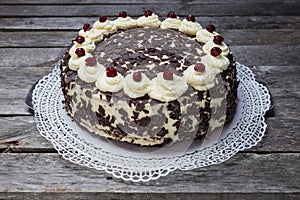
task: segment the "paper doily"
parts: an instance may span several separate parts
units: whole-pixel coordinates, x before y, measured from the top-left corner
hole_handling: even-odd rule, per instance
[[[266,112],[270,107],[271,103],[270,95],[268,89],[263,85],[255,81],[252,71],[246,66],[237,63],[237,75],[240,82],[238,90],[238,95],[239,101],[236,116],[229,126],[223,130],[222,137],[216,142],[204,148],[192,148],[185,152],[177,155],[168,153],[159,155],[151,154],[140,154],[129,151],[111,151],[112,149],[109,142],[103,141],[81,130],[67,115],[63,108],[62,100],[63,96],[60,87],[60,68],[56,66],[53,72],[41,79],[36,86],[32,97],[34,108],[37,127],[41,135],[51,142],[56,150],[66,159],[74,163],[99,170],[104,170],[115,177],[128,181],[138,182],[154,180],[166,175],[175,170],[189,170],[223,162],[227,160],[239,151],[255,146],[262,138],[267,127],[264,116]]]

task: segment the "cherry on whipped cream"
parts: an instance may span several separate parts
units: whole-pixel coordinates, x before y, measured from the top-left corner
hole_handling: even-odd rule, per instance
[[[127,12],[123,11],[122,11],[120,12],[119,13],[119,17],[126,18],[127,16]]]
[[[210,24],[206,26],[206,30],[212,33],[216,30],[215,26],[212,24]]]
[[[216,35],[215,37],[214,35],[213,41],[215,44],[219,44],[219,45],[223,42],[224,38],[220,35]]]
[[[84,32],[89,31],[93,28],[92,27],[90,24],[87,23],[83,25],[83,28]]]
[[[147,10],[144,12],[144,16],[147,17],[151,16],[152,15],[152,11],[151,10]]]
[[[117,72],[115,68],[113,67],[108,67],[110,68],[106,68],[106,73],[107,77],[116,77],[117,76]]]
[[[195,16],[193,15],[188,15],[186,18],[187,21],[195,22]]]
[[[75,54],[79,57],[81,57],[85,55],[85,50],[82,48],[78,48],[75,50]]]
[[[141,72],[134,72],[132,77],[135,82],[140,82],[142,80],[142,76]]]
[[[104,22],[107,21],[107,17],[105,16],[100,16],[99,19],[100,22]]]
[[[173,80],[173,72],[169,70],[165,70],[163,73],[163,78],[166,80]]]
[[[167,18],[176,18],[177,17],[175,13],[176,12],[171,11],[167,14]]]
[[[75,40],[77,43],[82,44],[85,40],[86,39],[82,36],[77,36]]]
[[[213,47],[210,52],[212,56],[216,57],[220,55],[222,52],[222,50],[218,47]]]
[[[194,67],[194,70],[197,72],[203,73],[205,70],[205,65],[201,63],[196,63]]]
[[[86,66],[87,66],[91,67],[96,66],[97,62],[96,58],[92,57],[87,58],[85,60]]]

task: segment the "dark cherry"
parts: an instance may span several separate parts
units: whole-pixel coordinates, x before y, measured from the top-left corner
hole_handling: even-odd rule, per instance
[[[116,77],[117,76],[117,72],[115,68],[114,67],[110,67],[106,69],[106,73],[107,77]]]
[[[77,43],[82,44],[85,40],[86,39],[82,36],[77,36],[75,40]]]
[[[175,13],[176,12],[171,11],[167,14],[167,18],[176,18],[177,17]]]
[[[91,67],[96,65],[97,63],[97,62],[96,58],[92,57],[90,57],[85,60],[86,64],[86,66],[90,66]]]
[[[151,10],[147,10],[144,12],[144,16],[147,17],[151,16],[152,15],[152,11]]]
[[[92,26],[91,25],[87,23],[88,24],[84,24],[83,27],[83,29],[85,32],[91,30],[92,28]]]
[[[133,80],[136,82],[140,82],[142,80],[142,76],[141,72],[134,72],[133,75]]]
[[[173,80],[173,72],[169,70],[165,70],[163,73],[163,78],[166,80]]]
[[[215,44],[219,44],[219,45],[223,42],[224,38],[222,36],[218,35],[216,35],[215,37],[214,35],[213,41]]]
[[[121,11],[120,13],[119,11],[119,17],[126,18],[127,17],[127,13],[125,11]]]
[[[75,50],[75,54],[79,57],[81,57],[85,55],[85,50],[82,48],[78,48]]]
[[[187,21],[195,22],[195,16],[191,15],[188,15],[186,18]]]
[[[222,52],[222,50],[218,47],[213,47],[210,52],[212,56],[216,57],[220,55]]]
[[[201,63],[196,63],[194,67],[194,69],[195,71],[203,73],[205,70],[205,65]]]
[[[107,17],[105,16],[100,16],[99,19],[100,22],[104,22],[107,21]]]
[[[206,30],[212,33],[216,30],[215,26],[212,24],[210,24],[206,26]]]

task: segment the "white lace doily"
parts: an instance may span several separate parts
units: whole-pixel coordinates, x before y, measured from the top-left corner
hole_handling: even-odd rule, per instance
[[[116,177],[127,181],[129,180],[134,182],[154,180],[166,175],[175,170],[189,170],[223,162],[230,158],[239,151],[255,146],[262,138],[267,127],[264,116],[271,104],[270,95],[268,89],[264,86],[255,81],[254,75],[248,67],[237,63],[237,72],[239,81],[238,94],[239,101],[236,115],[230,125],[224,128],[221,137],[217,140],[219,141],[198,149],[196,144],[185,152],[177,153],[162,152],[158,155],[152,152],[146,153],[139,153],[135,150],[116,148],[109,142],[86,132],[74,123],[66,113],[63,108],[62,100],[63,96],[60,87],[60,71],[58,66],[48,75],[39,81],[33,93],[33,102],[37,127],[41,135],[53,143],[54,148],[66,159],[78,164],[99,170],[104,170]]]

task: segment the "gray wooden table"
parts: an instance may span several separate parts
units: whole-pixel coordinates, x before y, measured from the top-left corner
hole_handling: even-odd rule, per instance
[[[194,199],[300,199],[300,93],[300,2],[296,0],[245,1],[229,0],[224,1],[214,0],[191,1],[187,2],[179,0],[166,0],[162,2],[155,0],[130,0],[124,1],[118,0],[98,2],[94,0],[77,1],[73,0],[60,1],[52,0],[37,1],[33,0],[0,0],[0,53],[1,57],[0,70],[0,199],[55,199],[59,198],[66,199]],[[165,16],[168,11],[172,10],[182,17],[192,13],[202,25],[213,23],[231,46],[237,61],[250,67],[256,75],[257,79],[266,82],[274,98],[275,106],[274,115],[267,118],[268,129],[262,141],[254,148],[239,153],[224,163],[190,171],[176,171],[165,177],[148,183],[136,184],[121,181],[104,172],[79,166],[63,159],[46,139],[41,137],[36,129],[33,114],[29,112],[24,103],[27,92],[34,82],[51,71],[67,46],[84,23],[94,21],[100,14],[114,17],[122,10],[126,10],[130,16],[140,16],[144,9],[150,9],[161,16]]]

